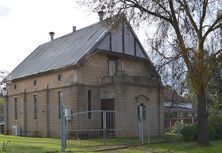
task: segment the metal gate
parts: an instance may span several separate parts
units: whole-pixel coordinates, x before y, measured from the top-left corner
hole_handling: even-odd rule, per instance
[[[133,114],[128,112],[124,112],[105,110],[98,110],[79,112],[71,114],[65,112],[63,106],[61,106],[61,112],[62,116],[61,121],[61,143],[62,153],[66,150],[83,151],[101,150],[113,148],[125,147],[130,145],[134,145],[143,143],[143,114],[141,110],[139,114]]]

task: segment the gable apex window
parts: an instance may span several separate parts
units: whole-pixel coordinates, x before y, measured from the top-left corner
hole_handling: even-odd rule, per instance
[[[17,89],[17,85],[15,83],[14,87],[15,91]]]
[[[116,58],[109,58],[108,61],[108,75],[111,76],[115,75],[117,71],[118,66],[117,62],[118,63]]]

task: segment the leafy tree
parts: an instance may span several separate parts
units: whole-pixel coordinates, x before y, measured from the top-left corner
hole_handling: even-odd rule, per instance
[[[4,70],[0,70],[0,93],[2,96],[2,92],[5,90],[6,84],[6,78],[9,73],[9,72]]]
[[[2,96],[0,96],[0,114],[1,114],[5,113],[3,111],[3,103],[4,101]]]
[[[222,35],[221,31],[222,25],[222,4],[221,0],[111,0],[83,0],[85,1],[78,1],[83,5],[90,7],[94,11],[100,11],[102,10],[110,17],[115,15],[124,13],[130,22],[139,26],[142,22],[144,28],[145,24],[148,30],[151,26],[153,31],[157,31],[150,37],[150,44],[152,44],[153,54],[157,54],[158,58],[154,63],[161,63],[157,67],[158,70],[166,72],[169,67],[173,71],[181,73],[174,73],[176,78],[181,76],[181,74],[187,74],[191,82],[191,84],[198,102],[198,125],[199,131],[197,143],[201,145],[209,145],[208,126],[207,97],[208,82],[215,76],[215,71],[218,65],[222,60],[222,48],[221,50]]]
[[[208,110],[212,115],[219,112],[222,108],[222,68],[222,63],[220,63],[217,68],[216,68],[214,77],[209,81],[207,91],[207,97],[208,101],[207,106],[208,104]],[[186,80],[186,87],[188,91],[188,94],[186,94],[186,97],[192,101],[195,106],[197,103],[197,99],[195,95],[194,89],[192,88],[190,79],[189,79],[187,75]]]
[[[216,68],[215,74],[216,74],[212,80],[210,80],[209,85],[209,96],[212,108],[217,112],[222,109],[222,65],[221,63],[217,69]]]
[[[3,104],[4,106],[3,102],[4,102],[3,96],[4,98],[3,93],[5,89],[6,82],[5,81],[6,77],[8,74],[8,72],[3,70],[0,70],[0,114],[2,114],[4,110],[3,111],[4,107]]]

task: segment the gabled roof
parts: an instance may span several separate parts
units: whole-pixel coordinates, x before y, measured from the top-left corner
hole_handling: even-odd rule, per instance
[[[53,41],[48,42],[39,46],[12,71],[8,77],[9,80],[13,80],[45,72],[56,70],[58,69],[76,65],[86,56],[96,49],[98,45],[111,29],[111,26],[107,26],[106,22],[99,22],[71,33],[53,40]],[[139,44],[142,49],[145,58],[150,62],[150,61],[138,39]],[[136,36],[135,33],[132,34]]]
[[[175,91],[166,87],[164,87],[164,102],[175,103],[173,104],[187,103],[191,103],[191,101],[190,101],[184,97],[183,97],[180,95]]]
[[[80,59],[89,52],[94,49],[94,47],[102,38],[108,30],[108,27],[101,23],[103,22],[99,22],[92,25],[66,35],[41,45],[38,47],[26,58],[9,74],[9,79],[12,80],[39,73],[57,69],[77,64]]]

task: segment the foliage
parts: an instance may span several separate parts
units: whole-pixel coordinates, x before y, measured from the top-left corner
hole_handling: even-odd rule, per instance
[[[209,123],[213,126],[214,126],[216,134],[216,139],[222,139],[222,115],[216,114],[214,114],[210,116],[209,119]]]
[[[4,70],[0,70],[0,97],[1,97],[4,90],[5,90],[6,84],[6,78],[9,73],[9,72]]]
[[[185,141],[193,141],[198,139],[198,130],[197,125],[192,125],[190,126],[185,126],[180,132],[183,136]],[[208,125],[209,135],[210,140],[215,140],[216,136],[216,130],[214,126],[210,124]]]
[[[222,63],[221,63],[216,70],[215,73],[216,74],[214,78],[210,80],[209,85],[209,96],[212,108],[217,111],[221,109],[222,109]]]
[[[212,113],[219,112],[222,108],[222,72],[221,68],[222,66],[222,62],[217,68],[215,72],[215,76],[209,81],[208,93],[207,97],[208,101],[208,109],[210,113]],[[189,94],[186,95],[187,98],[191,100],[195,107],[196,104],[197,106],[197,97],[195,96],[195,92],[193,88],[192,87],[191,82],[188,76],[186,76],[186,86]]]
[[[198,130],[196,125],[191,125],[193,126],[185,126],[180,132],[183,136],[185,141],[192,141],[197,139],[197,134]]]
[[[40,132],[38,130],[34,130],[36,131],[33,131],[32,137],[41,137]]]
[[[210,124],[208,125],[209,135],[210,140],[215,140],[216,136],[216,131],[214,126]]]
[[[170,127],[170,132],[175,133],[179,133],[181,130],[182,129],[187,125],[183,122],[182,118],[181,120],[176,121],[172,127]]]
[[[4,106],[3,107],[4,103],[3,105],[4,100],[2,96],[0,96],[0,114],[4,113],[3,112]]]
[[[2,105],[4,101],[3,97],[1,95],[0,97],[0,105]]]

